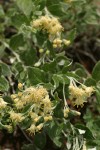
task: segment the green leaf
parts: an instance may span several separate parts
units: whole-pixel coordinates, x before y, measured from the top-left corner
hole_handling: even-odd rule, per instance
[[[38,148],[34,145],[32,144],[31,144],[24,144],[22,148],[20,149],[23,150],[42,150]]]
[[[82,77],[86,77],[86,74],[84,70],[80,68],[78,68],[78,70],[77,68],[75,72],[78,76]]]
[[[59,85],[59,83],[64,83],[63,79],[60,75],[54,74],[52,78],[54,82],[55,87],[57,88]]]
[[[11,76],[11,71],[9,66],[3,63],[0,63],[1,69],[1,74],[5,76]]]
[[[14,103],[13,102],[10,96],[3,96],[4,101],[10,104]]]
[[[76,36],[76,28],[73,29],[69,31],[71,32],[68,33],[67,40],[71,40],[69,41],[73,42]]]
[[[75,127],[77,128],[85,131],[84,136],[84,138],[89,139],[87,140],[91,140],[95,138],[94,137],[92,133],[89,128],[88,128],[85,126],[81,124],[76,124]]]
[[[92,77],[88,77],[84,83],[86,86],[96,86],[96,82]]]
[[[23,150],[33,150],[33,144],[28,144],[26,145],[27,144],[23,145],[24,146],[20,149]]]
[[[100,103],[100,88],[96,88],[95,94],[96,92],[96,98],[99,105]]]
[[[63,124],[57,125],[57,123],[53,121],[50,123],[49,122],[49,126],[46,128],[47,133],[53,142],[54,142],[56,146],[61,147],[62,144],[60,140],[61,140],[61,137],[60,136],[62,132],[63,126]]]
[[[46,90],[50,90],[54,89],[54,86],[50,83],[46,83],[42,86],[44,86],[44,88],[48,89]]]
[[[46,77],[45,76],[44,71],[39,69],[39,68],[32,67],[28,67],[28,78],[30,82],[31,85],[34,85],[45,82]]]
[[[85,18],[85,22],[88,24],[93,25],[98,25],[98,21],[97,17],[93,14],[91,13],[93,12],[89,12],[89,14],[88,12]]]
[[[17,34],[13,36],[12,35],[10,42],[10,46],[13,50],[17,50],[17,48],[24,45],[24,41],[23,36],[22,34]]]
[[[66,75],[64,74],[54,74],[52,78],[54,82],[54,84],[56,88],[59,87],[59,83],[65,84],[69,84],[70,82]]]
[[[21,11],[27,16],[29,16],[32,11],[33,7],[33,3],[32,0],[16,0],[16,2]]]
[[[4,92],[7,91],[8,91],[9,87],[9,83],[8,82],[4,77],[0,77],[0,91]]]
[[[20,124],[21,129],[23,130],[27,129],[31,126],[32,122],[32,120],[28,117],[26,117]]]
[[[100,79],[100,62],[99,60],[93,69],[92,73],[92,77],[97,81],[99,81]]]
[[[44,43],[47,39],[47,36],[44,36],[46,35],[40,32],[37,32],[36,35],[36,41],[38,46],[42,47]]]
[[[2,5],[0,5],[0,17],[3,17],[5,15]]]
[[[32,66],[33,66],[33,65],[37,60],[37,54],[35,49],[31,48],[30,49],[26,51],[22,51],[20,55],[21,60],[23,60],[25,65]]]
[[[47,72],[52,72],[53,73],[54,72],[55,74],[56,70],[56,66],[57,68],[56,61],[51,61],[53,62],[45,63],[42,67],[42,69]]]
[[[57,102],[59,103],[55,105],[57,105],[54,110],[54,116],[57,118],[63,118],[64,117],[62,107],[63,107],[61,102]],[[58,112],[58,110],[59,110],[59,111]]]
[[[49,5],[48,9],[50,12],[52,14],[56,16],[62,17],[61,16],[65,15],[65,13],[63,9],[60,4],[54,4],[50,6]]]
[[[15,27],[19,29],[21,26],[22,25],[26,23],[27,24],[28,24],[28,20],[26,16],[22,14],[14,14],[11,18],[12,23]]]
[[[13,67],[13,69],[17,70],[18,72],[22,72],[24,70],[23,65],[21,62],[16,62]]]
[[[36,146],[37,147],[41,149],[41,150],[45,147],[46,143],[46,137],[45,133],[41,132],[42,133],[39,133],[34,136],[34,143]]]
[[[42,0],[39,2],[40,8],[41,11],[46,5],[46,0]]]

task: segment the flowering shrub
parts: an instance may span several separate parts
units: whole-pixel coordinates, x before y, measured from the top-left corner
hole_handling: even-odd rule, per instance
[[[100,142],[99,143],[100,135],[96,132],[99,128],[100,100],[100,61],[96,64],[91,74],[80,64],[73,63],[73,60],[67,57],[65,52],[69,46],[73,44],[75,37],[83,32],[87,32],[87,28],[95,25],[99,29],[98,25],[100,16],[92,0],[53,0],[19,0],[15,1],[12,1],[1,6],[0,17],[1,22],[0,37],[0,84],[0,129],[9,133],[17,133],[19,128],[28,142],[26,145],[21,145],[23,150],[29,149],[40,150],[44,149],[79,150],[84,150],[88,147],[97,147],[99,150]],[[96,116],[97,122],[95,120],[92,116],[90,107],[93,102],[94,107],[93,112],[96,110],[98,115]],[[93,123],[95,124],[93,129]]]

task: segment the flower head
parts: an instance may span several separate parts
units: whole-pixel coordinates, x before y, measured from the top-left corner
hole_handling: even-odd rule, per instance
[[[7,104],[1,97],[0,99],[0,109],[4,109],[7,105]]]
[[[63,28],[61,24],[60,23],[57,18],[48,16],[46,15],[47,16],[42,16],[38,19],[34,20],[32,23],[32,27],[36,29],[43,29],[41,30],[46,31],[49,35],[49,37],[56,36],[60,34],[62,32]]]
[[[72,101],[73,105],[82,106],[83,106],[86,101],[87,103],[87,98],[91,96],[92,92],[94,91],[92,87],[81,86],[83,87],[81,88],[80,88],[76,86],[75,86],[72,84],[69,86],[70,98]]]
[[[9,114],[10,114],[10,118],[13,122],[18,123],[24,120],[25,117],[20,113],[15,113],[14,111],[10,111]]]
[[[26,130],[30,132],[30,134],[35,134],[36,128],[37,127],[33,124],[30,126],[31,127]]]

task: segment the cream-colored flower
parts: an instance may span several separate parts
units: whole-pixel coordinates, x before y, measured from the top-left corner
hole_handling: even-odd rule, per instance
[[[43,127],[43,123],[39,124],[37,127],[36,125],[36,130],[37,132],[41,130]]]
[[[49,116],[45,116],[44,119],[45,122],[49,121],[53,119],[51,115]]]
[[[41,22],[38,18],[37,20],[33,21],[32,26],[35,28],[37,28],[41,26]]]
[[[44,105],[44,113],[51,113],[52,111],[52,104],[50,100],[48,94],[45,98],[45,100],[44,98],[42,102]]]
[[[63,43],[67,46],[70,45],[71,41],[69,40],[63,39]]]
[[[17,94],[12,94],[11,97],[13,99],[17,98]]]
[[[70,97],[71,101],[72,100],[73,105],[77,105],[77,108],[79,106],[83,106],[86,101],[87,103],[87,97],[85,91],[83,89],[73,85],[70,85],[69,87]]]
[[[39,53],[43,53],[44,51],[45,50],[41,48],[40,50],[39,48]]]
[[[23,90],[17,94],[13,96],[14,100],[14,106],[16,107],[17,111],[18,111],[22,112],[20,111],[23,110],[28,104],[29,106],[29,108],[27,112],[26,113],[26,114],[31,117],[30,118],[32,122],[31,126],[26,130],[28,131],[32,134],[34,134],[42,129],[45,121],[48,120],[52,120],[52,104],[49,97],[48,91],[42,86],[38,86],[36,87],[31,87],[27,88],[24,90]],[[13,122],[17,124],[18,123],[24,120],[25,118],[26,117],[22,115],[24,114],[18,113],[13,111],[13,109],[9,112],[10,116],[11,117],[9,117],[12,121]],[[38,126],[35,126],[41,117],[45,118],[44,119],[42,123],[38,124]]]
[[[55,39],[54,39],[53,43],[53,47],[56,48],[57,47],[61,47],[62,40],[58,38],[57,38]]]
[[[35,118],[34,121],[35,123],[38,122],[41,117],[39,116]]]
[[[88,87],[84,85],[84,86],[81,87],[84,89],[87,96],[88,97],[90,97],[93,92],[94,92],[94,88],[91,86],[92,87]]]
[[[29,102],[36,103],[40,103],[43,98],[48,94],[47,90],[41,86],[36,88],[33,87],[27,88],[23,93],[22,99],[23,103],[31,103]]]
[[[30,110],[29,114],[32,119],[34,119],[38,117],[39,116],[35,113],[31,111]]]
[[[7,104],[1,97],[0,99],[0,109],[4,109],[7,105]]]
[[[64,117],[67,118],[68,117],[69,109],[70,108],[64,108]]]
[[[50,17],[46,15],[47,16],[42,16],[38,19],[34,20],[32,24],[32,27],[38,29],[42,29],[42,30],[47,32],[49,34],[49,38],[51,36],[56,36],[62,32],[63,28],[61,24],[60,23],[57,18],[53,17]]]
[[[4,128],[8,130],[9,133],[10,131],[10,134],[13,130],[13,127],[10,125],[4,125]]]
[[[18,83],[18,89],[21,90],[23,89],[23,84],[22,83]]]
[[[21,97],[22,96],[22,92],[18,92],[18,97]]]
[[[19,102],[19,98],[15,98],[14,101],[15,103]]]
[[[36,126],[33,124],[30,126],[31,127],[26,130],[30,132],[30,134],[35,134]]]
[[[15,105],[17,109],[21,109],[25,106],[24,105],[21,100],[17,102],[16,101]]]
[[[13,122],[17,123],[22,121],[26,118],[20,113],[15,113],[14,111],[10,111],[9,114],[10,114],[10,118]]]
[[[70,93],[72,98],[79,98],[79,97],[84,95],[84,90],[81,88],[71,85],[70,84],[69,89]]]

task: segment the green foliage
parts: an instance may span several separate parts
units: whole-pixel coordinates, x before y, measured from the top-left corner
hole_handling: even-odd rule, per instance
[[[100,79],[100,68],[99,70],[100,66],[100,60],[95,66],[92,73],[92,77],[97,81],[99,81]]]
[[[0,80],[0,91],[4,92],[5,90],[7,92],[9,89],[9,84],[7,80],[3,77],[1,75]]]
[[[29,1],[25,0],[21,1],[22,0],[18,0],[16,1],[18,6],[23,13],[27,16],[29,16],[32,11],[33,5],[33,4],[32,0],[27,0]]]
[[[23,36],[22,34],[17,34],[13,36],[10,41],[10,47],[14,50],[18,49],[18,47],[23,46],[24,43]]]

